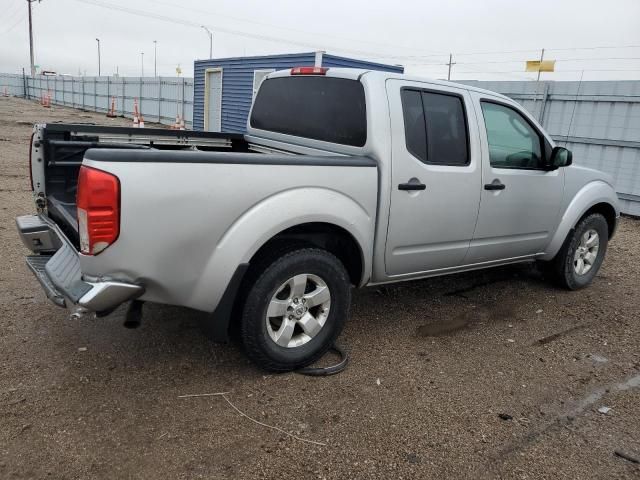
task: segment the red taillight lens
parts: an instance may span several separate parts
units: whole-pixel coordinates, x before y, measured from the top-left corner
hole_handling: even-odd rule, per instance
[[[325,75],[328,70],[328,67],[306,66],[308,67],[295,67],[291,69],[291,75]]]
[[[88,255],[96,255],[113,243],[118,238],[120,218],[120,187],[118,178],[112,174],[86,166],[81,166],[79,174],[77,190],[77,212],[81,252]]]

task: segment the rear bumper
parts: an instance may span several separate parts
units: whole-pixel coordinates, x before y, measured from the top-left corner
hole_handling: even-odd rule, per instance
[[[127,301],[139,297],[144,291],[143,286],[112,280],[91,280],[83,278],[77,251],[55,224],[45,217],[30,215],[16,218],[17,229],[24,244],[36,254],[27,256],[26,263],[38,280],[48,298],[57,305],[63,307],[79,306],[91,311],[101,312],[110,310]]]

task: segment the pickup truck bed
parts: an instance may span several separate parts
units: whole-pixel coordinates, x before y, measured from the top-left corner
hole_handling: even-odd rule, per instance
[[[40,217],[19,217],[19,230],[25,231],[24,223],[36,223],[35,231],[44,232],[35,240],[45,247],[35,253],[49,256],[48,262],[30,256],[27,261],[51,299],[59,305],[65,305],[65,299],[94,311],[109,310],[112,303],[122,303],[122,294],[139,293],[144,300],[187,306],[211,312],[219,303],[231,279],[245,268],[252,255],[274,234],[303,223],[313,223],[327,204],[333,204],[348,216],[335,220],[346,228],[355,222],[372,237],[375,224],[376,193],[377,163],[368,157],[330,154],[301,154],[252,144],[240,135],[183,131],[153,130],[56,124],[37,126],[34,135],[32,161],[45,163],[41,178],[34,178],[34,193]],[[116,175],[120,184],[120,232],[117,242],[104,252],[91,256],[81,254],[76,202],[78,174],[81,165]],[[107,300],[96,298],[102,286],[96,279],[109,279]],[[371,256],[372,242],[361,237],[360,242]],[[148,248],[162,238],[163,249]],[[230,203],[226,200],[240,192],[243,197]],[[142,284],[143,294],[130,286]],[[345,253],[363,255],[346,248]],[[150,196],[158,197],[152,204],[148,200]],[[67,268],[52,268],[63,263]],[[355,204],[358,210],[349,215]],[[350,199],[342,192],[350,192]]]
[[[45,162],[44,178],[34,178],[34,192],[37,196],[46,192],[46,206],[49,217],[56,222],[77,246],[78,240],[78,231],[76,207],[76,188],[79,169],[86,151],[90,149],[146,150],[151,149],[174,152],[197,149],[201,151],[249,151],[249,146],[242,135],[162,129],[142,129],[122,127],[108,127],[86,124],[48,124],[41,127],[34,142],[31,161]],[[40,204],[45,207],[44,198]]]

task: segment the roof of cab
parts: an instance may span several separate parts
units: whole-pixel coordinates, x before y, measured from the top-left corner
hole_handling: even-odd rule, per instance
[[[432,79],[433,78],[407,74],[363,69],[347,68],[335,68],[331,67],[327,69],[325,76],[358,80],[365,74],[368,78],[375,77],[381,81],[385,81],[388,79],[397,79],[410,81],[425,82],[437,85],[454,87],[489,95],[511,101],[513,100],[508,97],[496,92],[464,84],[449,81]],[[291,76],[291,70],[287,69],[274,72],[268,75],[268,78],[273,78]]]

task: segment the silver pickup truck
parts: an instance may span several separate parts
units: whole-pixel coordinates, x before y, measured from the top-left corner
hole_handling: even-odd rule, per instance
[[[26,260],[53,303],[102,316],[129,301],[128,320],[134,324],[141,315],[142,302],[173,304],[212,313],[208,319],[214,338],[225,340],[231,327],[236,329],[249,357],[265,369],[284,371],[304,366],[320,358],[338,337],[349,314],[351,287],[403,281],[519,262],[538,261],[551,278],[569,290],[589,285],[600,267],[620,214],[611,178],[600,172],[572,165],[571,151],[556,145],[529,113],[507,97],[472,87],[396,74],[360,70],[301,67],[270,74],[260,87],[250,112],[246,135],[52,124],[34,126],[30,162],[37,214],[16,218],[23,242],[33,253]]]

